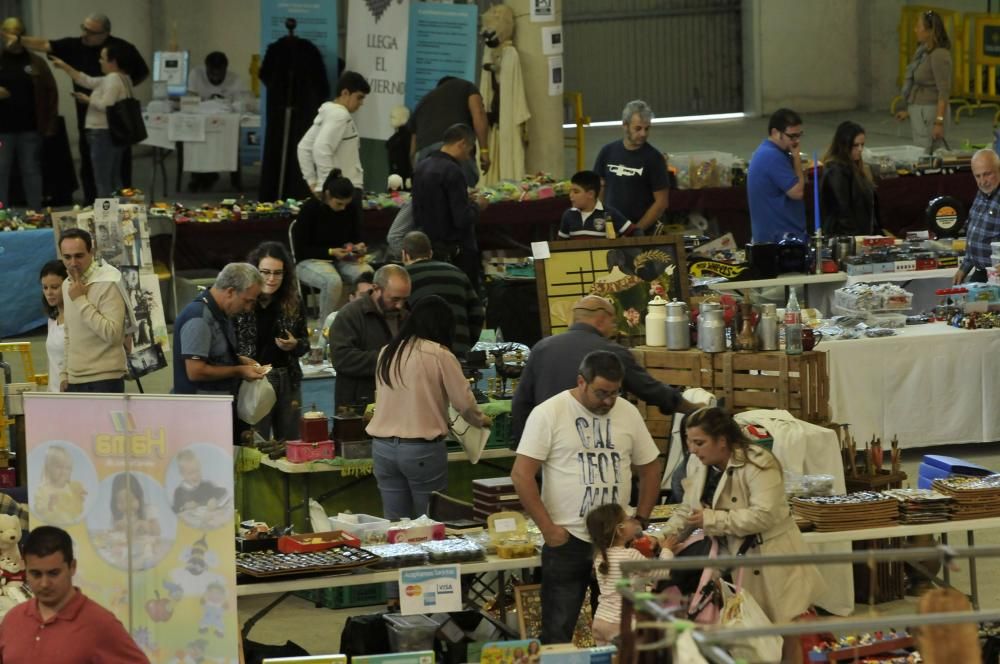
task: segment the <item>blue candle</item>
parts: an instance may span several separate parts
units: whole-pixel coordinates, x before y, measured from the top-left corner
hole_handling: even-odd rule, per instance
[[[817,153],[814,151],[813,155],[814,165],[813,179],[814,201],[814,212],[815,230],[817,234],[820,232],[820,209],[819,188],[818,165]]]

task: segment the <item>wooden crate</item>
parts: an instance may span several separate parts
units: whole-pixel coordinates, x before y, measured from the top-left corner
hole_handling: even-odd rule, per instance
[[[799,355],[788,355],[782,352],[737,353],[731,352],[712,354],[713,376],[711,389],[718,397],[725,397],[729,408],[736,411],[760,408],[786,410],[799,419],[815,423],[827,422],[829,418],[829,383],[825,352],[810,351]]]
[[[799,419],[815,423],[823,423],[829,420],[829,382],[825,353],[814,351],[791,357],[782,352],[739,353],[731,352],[708,354],[695,349],[684,351],[672,351],[656,347],[642,346],[632,350],[637,360],[657,380],[680,388],[699,387],[726,399],[727,407],[734,412],[760,408],[787,410]],[[648,425],[670,419],[654,407],[640,404]]]

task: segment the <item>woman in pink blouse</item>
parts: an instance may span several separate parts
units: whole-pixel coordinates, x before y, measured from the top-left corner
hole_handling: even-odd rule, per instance
[[[454,332],[454,317],[448,304],[441,298],[433,295],[419,299],[397,335],[381,352],[376,369],[376,396],[375,413],[366,430],[373,438],[374,473],[383,502],[383,515],[386,519],[415,518],[426,513],[430,493],[447,489],[447,453],[445,439],[449,429],[448,407],[449,403],[473,426],[488,427],[491,420],[480,411],[458,361],[450,350]]]

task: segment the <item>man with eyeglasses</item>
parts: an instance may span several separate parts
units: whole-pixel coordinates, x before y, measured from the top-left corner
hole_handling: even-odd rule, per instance
[[[127,61],[133,85],[138,85],[149,76],[148,65],[134,45],[111,34],[111,21],[106,15],[94,13],[86,17],[81,24],[81,36],[51,40],[41,37],[21,36],[19,41],[26,48],[47,53],[57,57],[79,71],[94,77],[102,76],[100,61],[101,50],[110,44],[117,44],[122,54],[122,59]],[[84,201],[89,204],[96,198],[97,192],[93,171],[91,166],[90,149],[83,132],[88,105],[77,100],[76,105],[80,160],[80,176],[84,191]],[[131,182],[131,150],[127,147],[122,160],[122,180],[128,187]],[[89,94],[90,90],[74,83],[74,92]]]
[[[587,354],[579,365],[575,387],[557,394],[534,409],[528,419],[510,476],[521,502],[543,535],[541,600],[542,620],[541,643],[571,642],[591,573],[594,552],[586,526],[587,513],[605,503],[617,503],[628,509],[633,468],[639,483],[637,518],[646,522],[658,496],[660,475],[659,452],[636,406],[619,397],[625,377],[625,367],[616,352],[597,351]],[[540,469],[543,481],[540,493],[535,478]]]
[[[572,307],[572,325],[565,332],[542,339],[534,347],[524,368],[512,401],[512,441],[515,450],[532,409],[553,396],[573,386],[576,381],[576,368],[588,353],[599,350],[612,352],[621,360],[625,369],[623,384],[625,390],[649,404],[657,406],[664,414],[693,412],[698,406],[686,401],[678,390],[655,379],[638,364],[629,350],[611,340],[617,332],[617,321],[613,304],[603,297],[592,295],[579,299]]]
[[[803,133],[801,117],[793,110],[781,107],[771,115],[768,125],[768,136],[753,154],[749,166],[747,185],[753,243],[776,243],[789,233],[807,242],[808,237],[804,199],[805,179],[799,148]]]
[[[360,297],[341,308],[331,326],[329,331],[331,363],[337,374],[334,397],[336,406],[361,406],[374,402],[376,365],[380,351],[399,331],[405,317],[407,301],[411,292],[411,279],[405,268],[389,263],[376,271],[373,277],[374,286],[367,296]]]

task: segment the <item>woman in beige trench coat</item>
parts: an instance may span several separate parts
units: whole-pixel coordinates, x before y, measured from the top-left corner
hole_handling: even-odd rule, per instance
[[[758,543],[746,555],[803,554],[810,553],[791,515],[785,495],[781,465],[770,452],[759,446],[750,444],[733,418],[718,408],[703,408],[689,416],[686,423],[688,444],[691,454],[683,501],[691,510],[689,514],[677,514],[667,523],[667,532],[674,533],[693,528],[702,528],[706,535],[717,537],[730,554],[735,554],[747,536],[758,536]],[[755,567],[750,564],[744,571],[743,586],[756,600],[767,615],[775,623],[792,621],[810,609],[825,585],[815,565]],[[785,662],[800,661],[801,653],[796,651],[799,639],[785,639]]]

